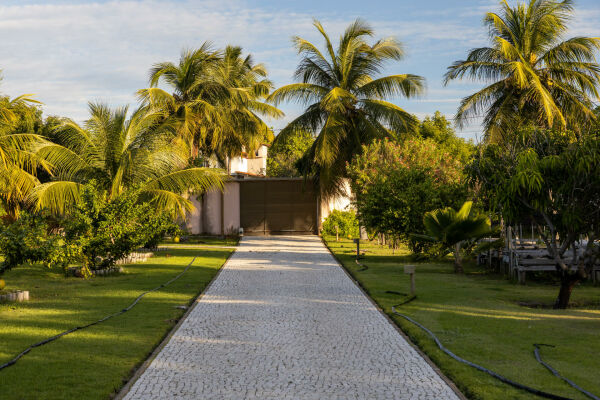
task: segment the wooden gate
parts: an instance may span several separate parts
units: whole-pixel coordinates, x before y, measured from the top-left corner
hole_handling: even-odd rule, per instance
[[[302,179],[266,179],[240,180],[240,222],[245,234],[254,235],[283,234],[317,234],[317,196],[312,183],[306,182]]]

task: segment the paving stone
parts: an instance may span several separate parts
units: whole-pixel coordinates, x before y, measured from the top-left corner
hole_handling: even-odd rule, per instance
[[[347,276],[319,239],[313,236],[284,237],[245,237],[220,274],[162,350],[131,388],[125,399],[274,399],[314,400],[331,399],[459,399],[450,387],[406,341]]]

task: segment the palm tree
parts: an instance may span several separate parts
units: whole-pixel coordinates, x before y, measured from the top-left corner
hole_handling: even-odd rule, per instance
[[[501,1],[501,13],[487,13],[483,22],[489,28],[491,46],[471,50],[466,60],[458,61],[448,68],[445,78],[445,83],[465,77],[489,83],[485,88],[463,99],[456,114],[458,125],[465,125],[470,119],[482,116],[487,139],[500,140],[504,132],[523,123],[549,128],[553,127],[579,130],[592,119],[593,99],[598,99],[598,86],[600,82],[600,67],[596,62],[595,51],[600,48],[600,38],[578,37],[563,40],[573,9],[573,0],[530,0],[528,4],[519,4],[512,9],[506,1]]]
[[[349,25],[341,37],[336,51],[320,22],[315,21],[314,25],[325,40],[325,53],[321,52],[315,45],[300,37],[293,38],[296,49],[303,57],[296,70],[295,78],[301,82],[284,86],[276,90],[268,99],[276,105],[287,100],[296,101],[306,106],[304,113],[287,125],[279,134],[276,140],[284,140],[291,135],[301,134],[305,130],[316,134],[316,140],[304,158],[304,175],[314,173],[324,196],[335,194],[340,191],[345,174],[345,167],[353,155],[361,151],[361,146],[379,138],[389,137],[415,128],[417,124],[416,118],[387,99],[394,96],[414,97],[424,91],[424,78],[415,75],[403,74],[378,77],[387,61],[403,59],[404,52],[400,42],[393,38],[380,39],[371,45],[365,40],[375,34],[369,25],[359,19]]]
[[[472,207],[472,202],[469,201],[464,203],[460,210],[457,211],[450,207],[436,210],[426,213],[423,220],[428,235],[412,235],[417,239],[439,243],[446,249],[453,253],[455,260],[455,273],[463,273],[462,260],[461,251],[465,242],[479,239],[491,233],[491,224],[489,218],[483,215],[479,215],[473,212]]]
[[[45,208],[61,214],[78,200],[82,184],[93,179],[107,194],[109,200],[127,189],[140,186],[143,198],[156,204],[157,209],[177,211],[181,215],[193,207],[185,195],[190,191],[204,191],[214,188],[223,188],[223,172],[216,169],[188,167],[189,148],[185,142],[175,135],[177,125],[173,119],[165,118],[164,113],[142,107],[136,110],[128,118],[128,108],[124,107],[113,110],[104,105],[90,103],[90,118],[83,127],[70,120],[66,120],[58,127],[57,134],[64,146],[57,144],[40,149],[37,153],[51,164],[55,178],[49,182],[37,185],[31,197],[37,208]]]
[[[7,96],[0,96],[0,201],[10,220],[18,217],[21,208],[25,200],[39,181],[36,175],[38,168],[48,171],[48,164],[36,155],[37,150],[50,144],[41,136],[34,133],[36,123],[39,119],[39,111],[36,105],[40,103],[32,98],[31,95],[22,95],[12,99]]]
[[[228,46],[223,52],[212,50],[210,44],[206,43],[194,51],[184,51],[181,56],[178,65],[168,62],[156,64],[150,72],[150,88],[137,92],[141,100],[155,109],[165,110],[168,114],[178,117],[181,122],[179,133],[191,144],[192,156],[197,156],[201,152],[205,157],[215,155],[223,164],[227,158],[241,154],[243,147],[248,151],[254,151],[264,140],[269,131],[259,115],[277,118],[284,114],[275,107],[260,101],[268,95],[274,85],[266,78],[267,72],[262,64],[254,64],[251,56],[242,57],[241,47]],[[162,80],[175,91],[171,94],[156,87]]]

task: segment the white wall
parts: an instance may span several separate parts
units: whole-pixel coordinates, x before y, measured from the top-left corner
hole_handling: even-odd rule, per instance
[[[230,162],[230,173],[241,172],[247,173],[248,172],[248,161],[246,158],[242,157],[233,157]]]
[[[347,195],[343,196],[339,196],[325,200],[321,200],[320,211],[320,223],[322,223],[330,214],[333,210],[347,211],[353,209],[352,202],[350,185],[348,180],[346,180],[344,185],[344,189]]]

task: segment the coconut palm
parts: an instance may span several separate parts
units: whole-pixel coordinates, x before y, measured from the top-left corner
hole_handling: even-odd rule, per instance
[[[487,13],[483,22],[489,28],[491,46],[473,49],[465,60],[458,61],[448,68],[445,78],[446,83],[456,79],[467,78],[488,83],[486,87],[462,100],[456,115],[456,120],[460,126],[477,117],[482,117],[487,138],[493,140],[500,140],[504,131],[524,123],[545,127],[569,128],[578,130],[592,119],[593,100],[598,99],[598,86],[600,82],[600,68],[596,61],[595,51],[600,48],[600,38],[576,37],[564,40],[568,22],[573,12],[573,0],[530,0],[528,4],[519,4],[513,8],[502,0],[500,13]]]
[[[470,241],[479,239],[491,234],[491,224],[489,218],[483,215],[479,215],[472,210],[472,202],[469,201],[464,203],[460,210],[457,211],[450,207],[436,210],[426,213],[423,220],[427,233],[426,235],[412,235],[417,239],[440,243],[444,249],[447,249],[453,253],[455,260],[455,273],[463,273],[462,260],[462,248],[464,243]]]
[[[402,45],[394,38],[381,39],[370,45],[366,40],[374,34],[370,26],[360,19],[349,25],[341,37],[336,51],[320,22],[315,21],[314,25],[324,39],[326,51],[322,52],[314,44],[300,37],[293,38],[296,49],[303,56],[295,72],[295,78],[301,82],[284,86],[276,90],[268,99],[276,104],[290,100],[306,106],[304,113],[288,124],[279,134],[277,140],[286,140],[287,136],[309,131],[317,135],[314,144],[304,157],[304,175],[314,174],[319,182],[322,194],[326,196],[340,191],[345,173],[345,166],[360,149],[363,144],[367,144],[374,140],[414,129],[417,123],[415,117],[389,101],[389,97],[400,96],[411,98],[423,92],[425,79],[416,75],[406,74],[379,76],[386,62],[392,60],[401,60],[404,55]]]
[[[144,107],[138,108],[128,118],[128,107],[123,107],[112,110],[105,105],[89,103],[90,118],[83,127],[70,120],[66,120],[58,128],[57,135],[65,145],[54,144],[40,149],[37,153],[51,164],[55,179],[37,186],[31,197],[37,208],[44,208],[61,213],[78,200],[81,185],[93,179],[106,192],[109,199],[132,187],[140,187],[144,198],[156,204],[157,209],[175,210],[181,215],[193,207],[185,194],[192,190],[202,192],[210,189],[223,187],[222,171],[215,169],[188,167],[189,150],[185,142],[175,136],[176,124],[173,119],[166,118],[163,112],[149,110]]]
[[[48,165],[41,158],[36,155],[36,151],[42,147],[51,144],[41,136],[34,133],[35,125],[39,118],[39,111],[36,105],[40,103],[32,98],[31,95],[22,95],[12,99],[7,96],[0,96],[0,201],[9,218],[13,219],[17,217],[25,199],[39,182],[36,176],[38,168],[48,170]]]
[[[177,65],[169,62],[157,64],[150,71],[150,88],[141,90],[137,93],[143,102],[156,109],[166,110],[169,114],[178,117],[181,122],[179,132],[190,144],[195,157],[199,152],[206,156],[216,155],[223,163],[226,158],[241,154],[243,147],[248,151],[255,150],[269,131],[259,115],[277,118],[283,115],[277,108],[260,101],[268,95],[274,85],[266,78],[267,72],[262,64],[254,64],[251,56],[242,57],[241,47],[228,46],[223,52],[213,50],[206,42],[197,50],[183,52]],[[156,87],[162,80],[174,90],[173,95]]]

